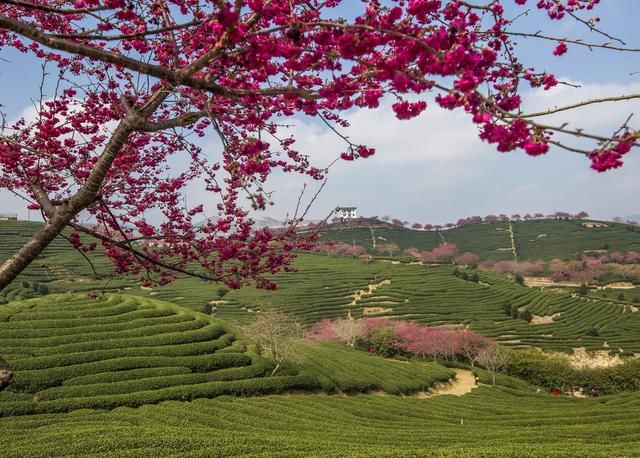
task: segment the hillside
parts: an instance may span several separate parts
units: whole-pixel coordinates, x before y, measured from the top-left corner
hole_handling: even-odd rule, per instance
[[[220,285],[184,277],[165,287],[141,288],[130,278],[109,277],[110,265],[96,253],[91,255],[99,274],[95,276],[82,257],[58,239],[38,266],[33,266],[12,285],[0,306],[0,351],[17,375],[14,383],[0,393],[0,449],[3,457],[84,456],[118,457],[199,456],[462,456],[513,457],[634,456],[640,454],[640,393],[634,392],[584,399],[568,396],[556,397],[524,381],[499,374],[495,388],[488,373],[475,367],[481,385],[452,396],[456,372],[442,364],[409,359],[389,359],[339,344],[296,340],[295,351],[277,375],[267,376],[275,364],[245,343],[242,325],[251,321],[263,306],[272,306],[293,315],[306,327],[324,318],[382,316],[425,323],[466,325],[510,348],[533,347],[570,352],[578,347],[622,357],[640,351],[640,314],[637,307],[620,299],[572,297],[571,290],[556,292],[516,285],[509,277],[480,271],[478,283],[455,276],[453,265],[428,266],[385,260],[365,262],[360,259],[305,253],[295,261],[296,272],[276,274],[277,290],[220,290]],[[38,225],[0,222],[0,257],[9,255]],[[468,245],[499,246],[503,231],[486,231],[485,224],[466,227]],[[535,315],[532,323],[506,315],[502,309],[505,302]],[[558,240],[567,241],[570,233],[568,222],[558,222]],[[575,245],[601,243],[590,236]],[[403,230],[385,229],[396,235]],[[460,363],[445,362],[459,369]]]
[[[531,346],[568,351],[572,348],[583,347],[595,350],[609,350],[640,351],[640,314],[635,306],[619,301],[572,297],[570,292],[548,292],[515,284],[506,277],[480,271],[480,284],[453,276],[453,266],[424,266],[377,261],[367,264],[358,259],[320,255],[303,255],[295,262],[299,272],[278,274],[275,279],[279,286],[276,291],[264,291],[247,288],[229,293],[218,307],[218,316],[230,320],[248,320],[255,309],[265,304],[271,304],[297,316],[304,323],[310,324],[321,319],[339,317],[382,316],[433,324],[464,324],[508,346]],[[504,315],[503,306],[507,301],[519,308],[529,310],[538,318],[531,323]],[[597,330],[598,337],[586,335],[591,328]],[[357,291],[365,292],[355,297]]]
[[[401,249],[416,248],[429,251],[444,242],[453,243],[463,252],[470,251],[475,253],[483,259],[506,260],[513,260],[510,224],[513,232],[518,260],[549,260],[559,258],[574,258],[592,251],[601,252],[624,252],[640,250],[640,227],[622,223],[581,220],[567,220],[544,219],[524,221],[476,223],[439,231],[414,230],[385,224],[371,228],[352,228],[342,225],[334,225],[329,229],[321,232],[321,240],[326,241],[330,240],[360,245],[373,252],[373,236],[377,245],[387,243],[396,243]]]
[[[480,284],[455,277],[451,266],[422,266],[379,261],[364,263],[358,259],[303,253],[295,263],[298,272],[277,274],[274,278],[279,288],[275,291],[257,290],[251,287],[229,292],[223,298],[219,297],[220,286],[191,278],[180,279],[165,287],[141,288],[132,279],[122,278],[94,279],[86,267],[86,262],[62,240],[57,241],[45,258],[45,267],[32,267],[27,287],[23,287],[24,280],[14,283],[6,296],[7,300],[41,295],[33,286],[38,279],[52,293],[111,291],[171,302],[198,312],[211,309],[217,317],[233,323],[247,323],[263,305],[272,305],[292,314],[307,326],[322,319],[339,317],[384,316],[435,324],[464,324],[509,346],[534,346],[565,351],[580,347],[596,350],[640,352],[640,314],[637,307],[623,300],[613,300],[615,293],[605,298],[602,293],[586,298],[572,297],[572,291],[549,292],[517,285],[506,277],[480,271]],[[2,253],[6,253],[37,224],[18,223],[13,229],[14,239],[2,237]],[[531,324],[504,314],[503,304],[508,301],[521,310],[528,309],[536,318]],[[576,225],[571,221],[529,221],[519,227],[533,228],[537,225],[567,229]],[[495,224],[480,224],[459,228],[467,231],[484,229]],[[109,265],[95,252],[92,256],[106,273]],[[68,272],[83,272],[87,275],[53,276],[63,268]],[[557,230],[557,240],[569,241],[569,232]],[[436,234],[398,229],[392,229],[391,233]],[[623,235],[640,237],[639,233],[620,229]],[[12,223],[0,222],[0,230],[7,228]],[[501,232],[496,230],[502,223],[496,223],[492,234]],[[354,300],[358,291],[366,292]]]
[[[359,395],[355,396],[276,396],[242,399],[226,397],[189,402],[167,402],[138,409],[122,408],[110,412],[87,410],[59,415],[37,415],[0,419],[0,446],[5,457],[56,456],[85,456],[97,452],[102,457],[249,456],[338,456],[361,457],[379,456],[502,457],[592,457],[635,456],[639,455],[640,394],[612,396],[595,401],[537,395],[534,391],[503,386],[495,388],[482,386],[463,397],[445,396],[428,399],[409,397]]]
[[[295,359],[281,375],[265,377],[273,368],[273,363],[249,351],[233,329],[217,319],[157,300],[123,295],[105,295],[95,299],[82,295],[50,295],[44,298],[13,302],[0,307],[0,350],[16,375],[15,381],[7,390],[0,392],[0,416],[46,412],[62,412],[82,408],[109,408],[152,404],[171,399],[185,400],[229,394],[254,395],[297,389],[355,392],[382,390],[396,394],[425,390],[435,383],[445,381],[454,376],[452,371],[433,363],[406,364],[400,367],[377,356],[351,350],[335,344],[302,343]],[[331,360],[340,354],[337,363]]]

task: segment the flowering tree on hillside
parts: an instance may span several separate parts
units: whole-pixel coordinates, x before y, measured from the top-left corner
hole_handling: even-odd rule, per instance
[[[345,248],[345,254],[349,255],[353,257],[357,257],[366,254],[366,250],[363,246],[352,244]]]
[[[480,257],[474,253],[470,252],[465,252],[455,258],[455,263],[459,265],[466,266],[472,266],[477,265],[480,260]]]
[[[589,105],[638,97],[612,97],[531,113],[522,112],[522,93],[527,86],[546,90],[559,84],[553,75],[520,62],[514,45],[523,38],[558,42],[554,54],[563,55],[569,47],[597,47],[608,51],[624,49],[615,42],[598,43],[517,31],[505,4],[523,13],[527,0],[478,2],[430,0],[351,2],[332,0],[0,0],[0,48],[22,53],[44,69],[40,95],[34,95],[36,116],[3,123],[0,135],[0,185],[27,199],[30,208],[40,210],[47,223],[0,268],[0,291],[8,285],[65,229],[73,230],[70,239],[74,246],[92,251],[99,242],[120,273],[141,274],[146,281],[170,282],[176,275],[191,275],[239,287],[247,277],[256,279],[259,287],[274,287],[264,276],[290,264],[294,249],[309,247],[295,232],[304,211],[297,212],[277,235],[266,229],[253,229],[243,197],[258,211],[271,204],[271,193],[265,186],[272,172],[299,173],[321,181],[327,169],[315,167],[280,125],[281,118],[302,115],[318,119],[345,141],[340,158],[348,162],[374,155],[374,149],[340,132],[348,126],[341,113],[352,108],[376,109],[388,93],[397,119],[406,120],[420,115],[430,99],[443,108],[464,111],[477,126],[480,138],[503,152],[521,150],[532,156],[544,154],[552,146],[586,155],[594,169],[602,171],[621,166],[623,156],[636,146],[636,132],[626,123],[612,133],[594,133],[562,122],[544,122],[548,115]],[[578,20],[598,32],[590,15],[598,0],[530,1],[553,21]],[[186,204],[184,197],[193,186],[200,186],[211,197]],[[208,201],[215,201],[217,216],[198,226]],[[219,151],[204,150],[197,138],[218,137]],[[346,3],[355,8],[350,19],[340,19],[334,8]],[[95,223],[92,227],[79,224],[81,214]],[[80,233],[95,240],[88,244]]]
[[[461,332],[457,333],[457,351],[470,361],[472,367],[474,366],[475,360],[480,353],[491,346],[491,341],[479,334],[470,330],[466,329]]]
[[[421,325],[417,323],[407,323],[407,324],[396,327],[395,332],[398,338],[397,347],[408,353],[411,353],[425,358],[430,356],[434,361],[439,357],[450,358],[454,356],[457,350],[456,332],[442,327],[432,327]]]

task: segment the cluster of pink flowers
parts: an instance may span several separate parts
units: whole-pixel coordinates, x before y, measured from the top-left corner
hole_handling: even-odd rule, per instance
[[[405,322],[383,317],[376,318],[364,318],[356,320],[344,319],[331,320],[327,319],[317,322],[305,336],[313,340],[339,342],[352,345],[359,340],[363,342],[372,342],[377,332],[386,331],[393,335],[393,345],[396,349],[406,353],[422,357],[451,359],[458,355],[468,359],[473,363],[475,356],[492,346],[493,342],[478,333],[459,326],[429,326],[413,322]],[[379,350],[372,346],[374,351]]]
[[[425,251],[414,248],[409,248],[405,250],[406,254],[415,258],[421,262],[430,264],[435,263],[454,263],[463,266],[475,265],[480,261],[480,257],[474,253],[470,252],[465,252],[460,254],[456,245],[449,243],[442,243],[442,244],[429,251]]]
[[[185,269],[195,268],[238,288],[247,277],[263,287],[274,287],[265,277],[289,265],[293,249],[307,249],[311,242],[296,236],[294,221],[276,235],[267,229],[252,230],[252,221],[241,200],[246,195],[252,208],[260,211],[272,203],[264,183],[273,173],[297,173],[321,180],[326,172],[312,166],[307,156],[295,149],[295,139],[281,135],[281,118],[295,115],[320,116],[337,131],[348,126],[340,114],[353,108],[376,108],[387,93],[396,98],[393,109],[398,119],[413,119],[428,107],[419,97],[436,91],[435,102],[446,109],[462,109],[478,124],[481,139],[497,145],[499,152],[520,149],[533,156],[546,153],[551,134],[518,117],[523,83],[548,89],[558,84],[552,74],[538,73],[518,62],[508,30],[511,25],[499,0],[482,9],[459,1],[419,0],[365,3],[360,14],[351,21],[336,19],[334,10],[344,1],[272,0],[268,2],[252,0],[171,0],[170,5],[154,0],[62,0],[54,2],[35,1],[0,3],[0,48],[12,48],[57,68],[58,81],[50,85],[56,96],[44,101],[35,121],[19,120],[9,126],[11,134],[0,141],[0,186],[32,197],[30,208],[51,209],[36,186],[53,202],[72,201],[74,216],[86,210],[92,217],[107,255],[120,273],[158,273],[164,283]],[[636,143],[629,131],[620,143],[592,153],[593,167],[600,171],[620,166],[622,157]],[[553,19],[595,6],[597,0],[538,1],[537,5]],[[349,145],[342,158],[349,161],[374,155],[373,148],[351,142],[348,136],[340,135]],[[218,155],[202,149],[195,140],[211,133],[221,140]],[[199,184],[211,195],[209,200],[184,203],[193,183]],[[205,218],[205,201],[218,218],[196,224]],[[478,88],[490,86],[492,93],[483,97]],[[132,251],[131,239],[136,241],[137,253]],[[73,198],[81,193],[89,199]]]
[[[482,270],[491,271],[502,274],[508,273],[522,275],[537,275],[542,273],[545,267],[545,263],[541,261],[530,262],[526,261],[517,262],[511,261],[496,261],[488,260],[479,263],[479,266]]]
[[[324,243],[316,243],[313,249],[317,252],[324,253],[332,255],[340,255],[356,257],[366,255],[367,252],[365,248],[360,245],[354,244],[350,244],[342,242],[336,242],[331,241]]]

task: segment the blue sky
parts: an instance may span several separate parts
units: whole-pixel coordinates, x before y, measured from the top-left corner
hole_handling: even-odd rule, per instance
[[[463,113],[446,112],[432,104],[422,116],[410,121],[396,121],[387,103],[381,110],[351,112],[346,115],[353,125],[347,132],[355,143],[365,143],[377,148],[375,157],[353,163],[338,162],[332,169],[326,186],[310,213],[310,217],[321,218],[337,205],[354,205],[365,215],[387,215],[419,223],[445,223],[466,216],[499,213],[551,212],[557,210],[574,212],[585,210],[595,217],[606,219],[640,213],[640,159],[637,151],[630,152],[622,169],[602,174],[591,171],[586,158],[562,151],[552,151],[544,157],[532,158],[520,152],[501,154],[479,140],[474,126]],[[518,49],[523,63],[553,72],[560,78],[580,83],[581,89],[562,87],[549,93],[531,92],[525,95],[526,106],[538,109],[587,98],[640,92],[640,54],[593,50],[570,46],[568,54],[561,58],[551,55],[554,43],[530,40],[521,41]],[[40,83],[40,69],[30,58],[3,50],[0,56],[10,62],[0,61],[0,84],[3,89],[0,100],[11,120],[29,107]],[[640,10],[636,0],[602,0],[602,4],[591,14],[600,16],[602,28],[625,41],[631,47],[640,47]],[[344,149],[337,138],[310,120],[295,119],[294,131],[298,137],[300,150],[307,151],[318,166],[325,166]],[[603,133],[609,133],[632,112],[640,113],[640,103],[620,103],[577,111],[560,119],[575,125],[583,125]],[[565,37],[581,37],[594,42],[607,41],[602,37],[589,33],[585,26],[570,20],[552,24],[535,10],[519,21],[518,30],[532,32],[542,29],[548,34]],[[289,176],[277,175],[268,182],[277,204],[266,212],[268,216],[280,218],[294,209],[303,180]],[[26,217],[25,205],[0,189],[0,211],[17,212]],[[213,139],[204,146],[214,152],[220,147]],[[189,199],[208,199],[195,189]],[[351,15],[353,3],[349,0],[343,14]],[[215,203],[204,200],[206,208],[212,209]],[[308,195],[317,184],[312,183]],[[640,120],[631,124],[640,127]]]

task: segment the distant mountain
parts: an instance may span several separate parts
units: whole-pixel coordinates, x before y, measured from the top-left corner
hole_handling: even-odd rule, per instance
[[[253,221],[255,221],[254,227],[258,228],[273,227],[279,227],[283,226],[284,222],[267,216],[263,216],[265,217],[257,218]]]
[[[275,227],[279,227],[283,226],[283,221],[282,221],[266,216],[254,219],[255,222],[254,227],[256,228]],[[214,222],[219,218],[215,217],[212,217],[195,224],[196,227],[200,227],[204,225],[210,221]]]

